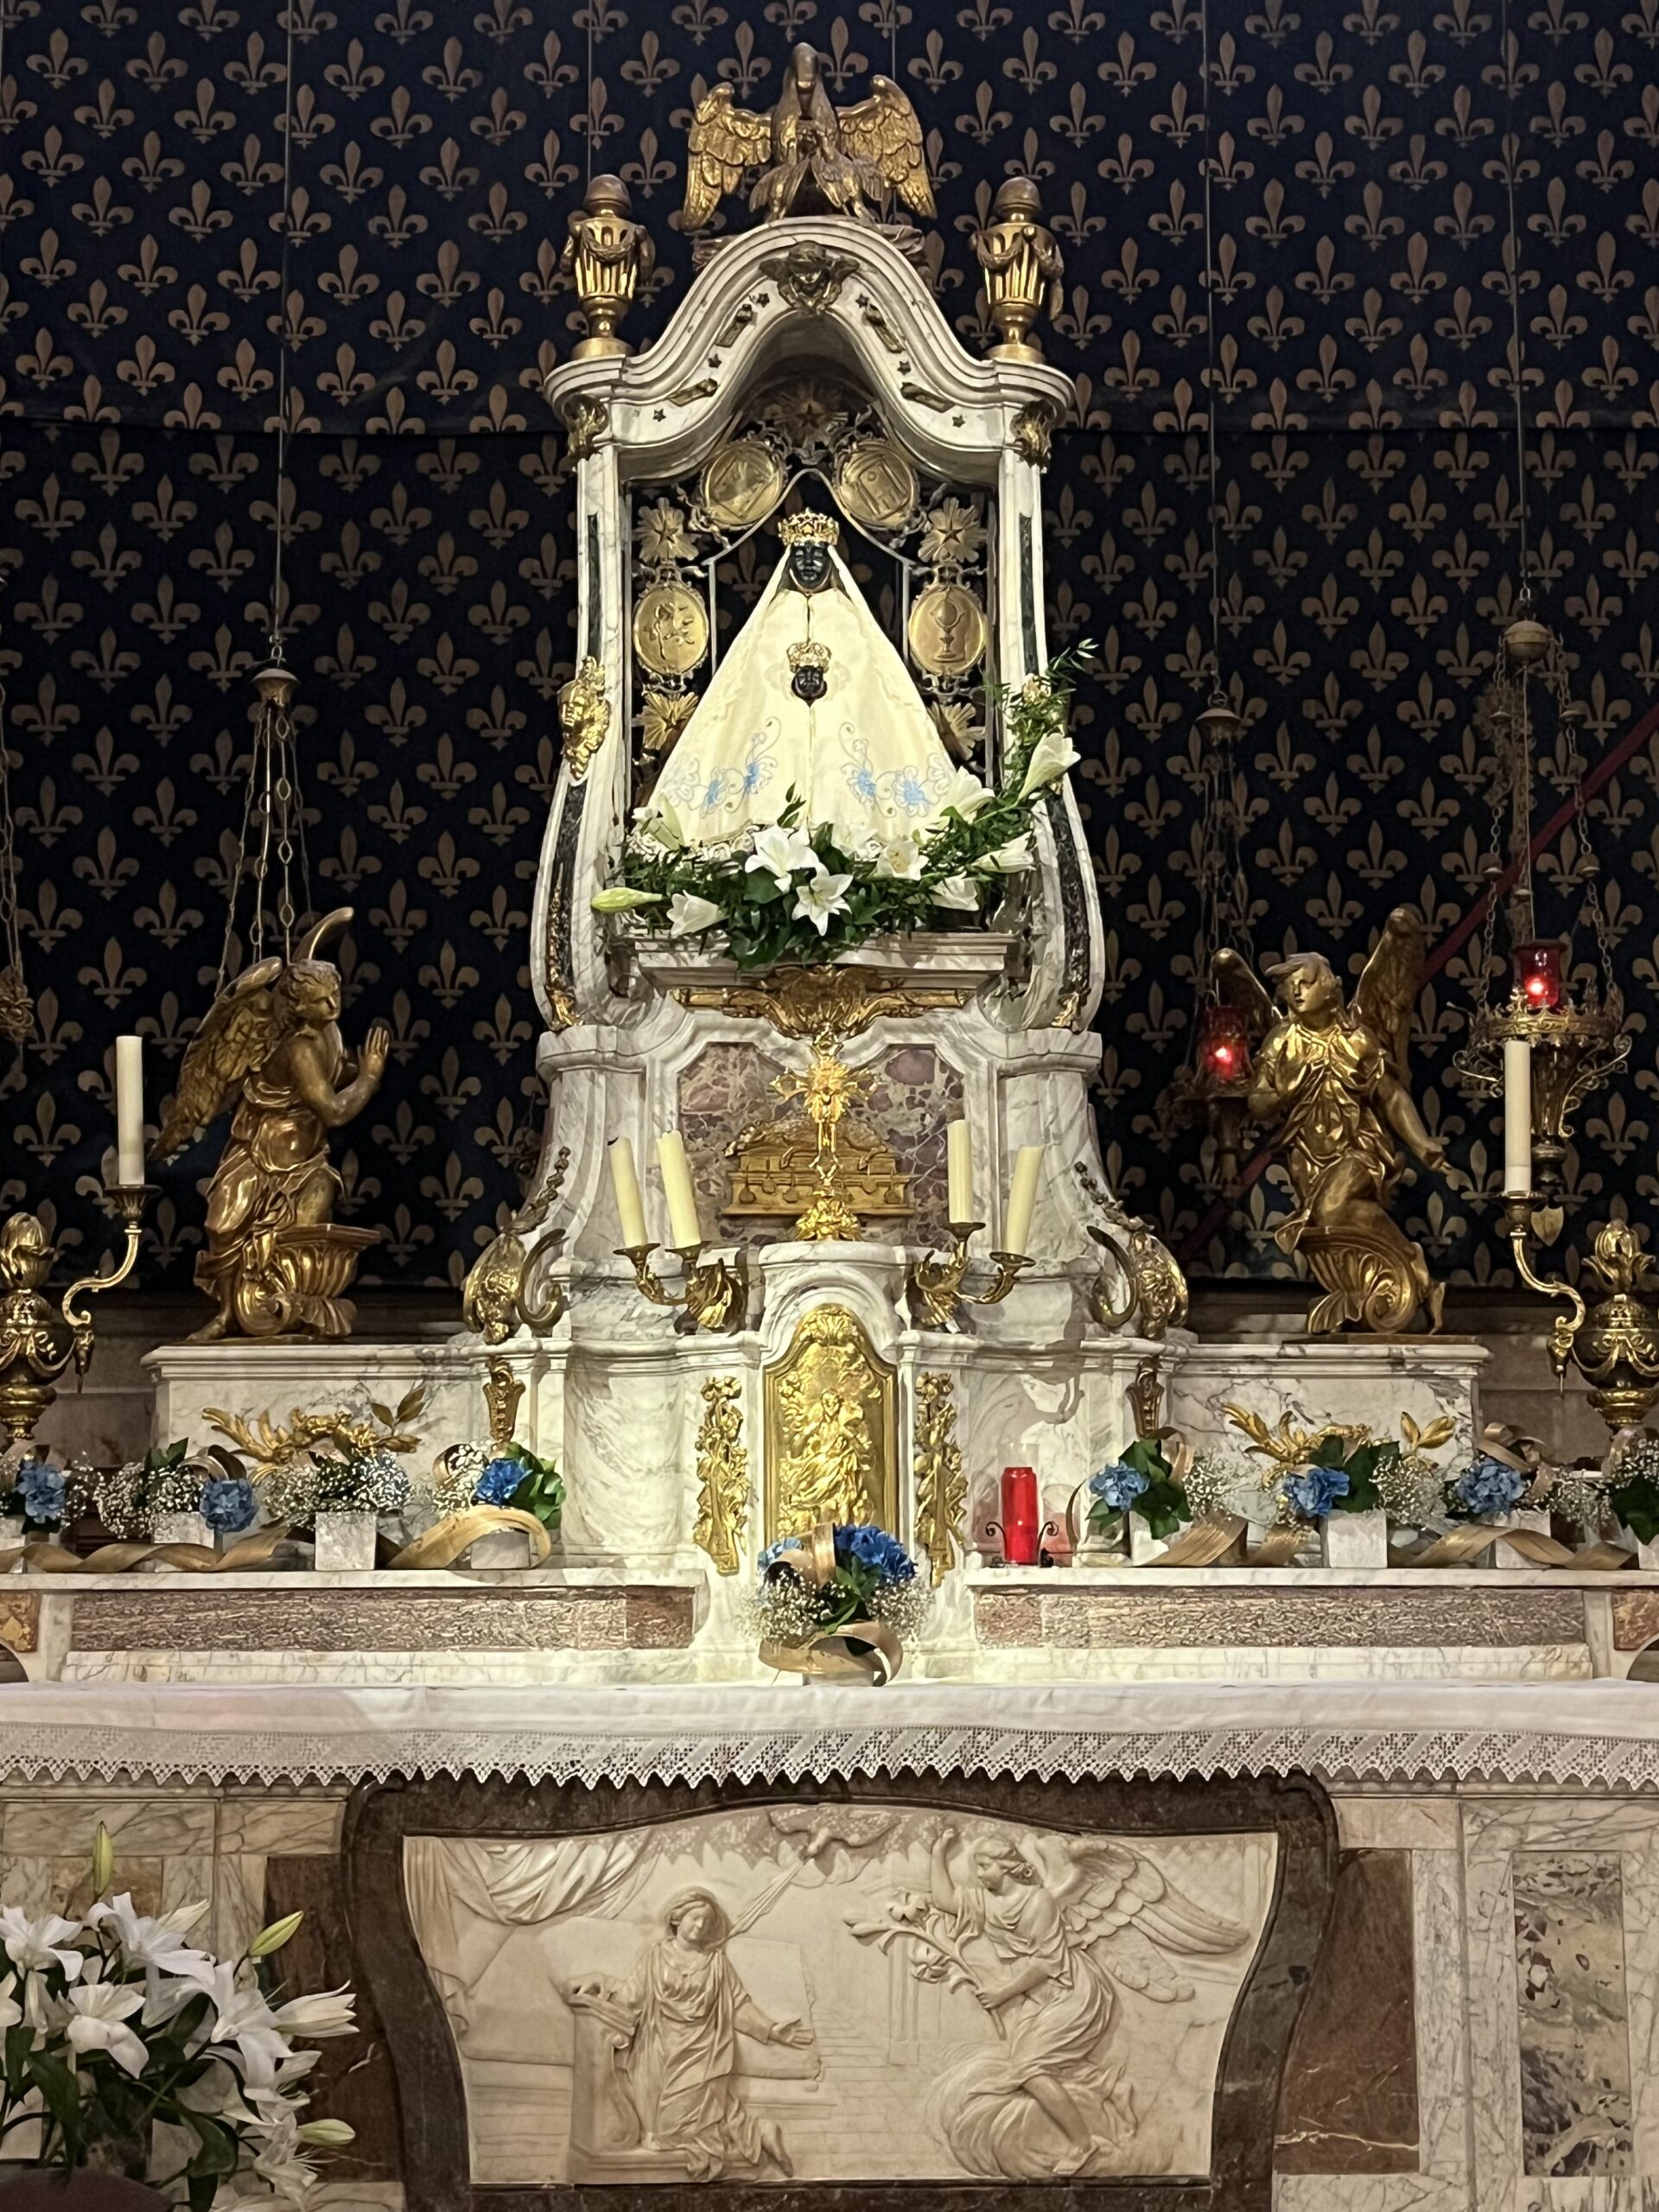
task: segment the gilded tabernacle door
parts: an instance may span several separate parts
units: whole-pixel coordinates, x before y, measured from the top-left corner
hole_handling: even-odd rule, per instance
[[[1313,1784],[998,1783],[952,1780],[916,1784],[539,1787],[432,1783],[363,1792],[354,1804],[346,1843],[359,1967],[373,1989],[398,2081],[410,2212],[480,2204],[665,2204],[791,2183],[790,2203],[878,2212],[899,2181],[918,2211],[959,2202],[963,2185],[994,2188],[998,2202],[1268,2211],[1275,2082],[1319,1931],[1334,1857],[1328,1808]]]

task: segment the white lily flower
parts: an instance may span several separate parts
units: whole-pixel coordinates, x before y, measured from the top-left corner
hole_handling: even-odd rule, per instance
[[[35,2041],[39,2043],[60,2025],[66,2009],[48,1988],[43,1971],[36,1969],[29,1972],[25,1981],[22,2009],[23,2021],[34,2032]]]
[[[196,2082],[180,2086],[175,2094],[181,2107],[209,2118],[219,2118],[239,2123],[253,2121],[257,2115],[244,2101],[239,2081],[232,2068],[224,2059],[213,2058]]]
[[[792,917],[811,922],[822,937],[826,935],[830,919],[849,909],[845,893],[853,880],[851,873],[832,873],[820,868],[817,874],[798,887]]]
[[[335,1990],[298,1996],[272,2008],[272,2018],[285,2033],[311,2043],[358,2033],[354,2012],[355,1997],[347,1985]]]
[[[278,2203],[302,2209],[317,2179],[317,2168],[303,2156],[300,2125],[291,2113],[283,2113],[266,2120],[256,2120],[249,2132],[255,2142],[264,2139],[252,2162],[252,2171],[266,2183]]]
[[[591,911],[601,914],[624,913],[637,911],[646,906],[661,903],[662,894],[626,886],[614,886],[607,887],[594,894],[589,902]]]
[[[948,811],[955,812],[963,822],[971,823],[991,802],[993,794],[967,766],[958,766],[937,809],[935,820]]]
[[[0,1911],[0,1948],[15,1968],[38,1971],[58,1966],[70,1982],[79,1979],[85,1963],[85,1954],[69,1947],[70,1940],[82,1932],[83,1923],[49,1914],[32,1919],[22,1907],[15,1905]]]
[[[981,905],[981,888],[968,874],[960,873],[942,880],[932,887],[931,896],[934,904],[949,908],[969,912],[977,912]]]
[[[1059,779],[1081,757],[1065,734],[1050,731],[1039,739],[1028,762],[1018,796],[1022,800]]]
[[[330,2118],[301,2123],[297,2130],[298,2140],[309,2145],[332,2148],[344,2147],[355,2140],[355,2131],[346,2122]]]
[[[664,798],[653,800],[637,810],[634,827],[664,850],[671,851],[682,849],[687,842],[683,824],[671,804]]]
[[[774,825],[755,832],[753,850],[745,862],[745,873],[764,870],[772,874],[781,888],[788,888],[794,874],[803,869],[816,869],[821,865],[809,839],[801,830]]]
[[[874,874],[880,879],[908,881],[918,880],[922,873],[923,857],[918,840],[914,836],[901,836],[879,845],[874,855]]]
[[[11,2027],[23,2024],[24,2016],[23,2008],[13,1993],[16,1981],[16,1973],[8,1973],[0,1983],[0,2035]]]
[[[973,865],[976,873],[1009,874],[1028,871],[1033,866],[1030,833],[1022,833],[978,860]]]
[[[143,2072],[149,2056],[143,2041],[125,2022],[144,2004],[143,1991],[139,1986],[103,1980],[94,1971],[68,1993],[64,2036],[70,2048],[80,2056],[105,2051],[128,2074],[136,2078]]]
[[[702,931],[721,920],[721,910],[716,903],[695,893],[680,892],[674,894],[669,906],[670,938],[677,938]]]
[[[207,1954],[187,1944],[183,1937],[207,1912],[206,1901],[177,1913],[155,1917],[137,1913],[130,1892],[94,1904],[86,1915],[86,1925],[103,1933],[112,1933],[126,1961],[171,1974],[188,1974],[212,1963]]]

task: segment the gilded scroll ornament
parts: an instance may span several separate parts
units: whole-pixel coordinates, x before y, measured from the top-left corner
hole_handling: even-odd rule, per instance
[[[632,202],[627,186],[618,177],[607,174],[594,176],[588,185],[582,209],[572,215],[560,267],[572,283],[589,332],[573,349],[574,359],[614,357],[629,352],[627,343],[617,335],[618,327],[633,300],[640,280],[648,277],[655,264],[655,248],[646,227],[632,219]]]
[[[42,1290],[55,1255],[42,1223],[31,1212],[13,1213],[0,1228],[0,1427],[14,1446],[29,1439],[57,1395],[53,1386],[71,1368],[79,1379],[89,1367],[94,1345],[93,1324],[82,1300],[86,1294],[118,1287],[130,1277],[137,1259],[147,1185],[117,1187],[110,1193],[125,1224],[125,1251],[122,1261],[111,1270],[73,1281],[54,1306]]]
[[[1020,409],[1015,416],[1012,428],[1012,442],[1020,458],[1039,467],[1046,467],[1052,455],[1052,414],[1046,405],[1033,404]]]
[[[651,687],[645,691],[641,703],[641,743],[647,753],[664,755],[671,753],[696,707],[698,696],[695,690],[673,691]]]
[[[611,712],[604,671],[598,659],[590,656],[583,658],[574,677],[561,689],[557,709],[563,736],[564,758],[573,780],[581,781],[610,727]]]
[[[821,1522],[892,1522],[897,1458],[895,1381],[893,1369],[880,1359],[855,1315],[840,1306],[813,1308],[799,1323],[787,1355],[766,1374],[766,1404],[768,1538],[802,1534]]]
[[[555,1325],[565,1310],[564,1293],[556,1282],[540,1303],[526,1301],[525,1287],[534,1258],[515,1230],[509,1229],[494,1238],[467,1274],[462,1291],[462,1313],[467,1327],[481,1336],[487,1345],[503,1344],[522,1327],[538,1334]]]
[[[1189,1293],[1185,1275],[1169,1249],[1140,1221],[1127,1221],[1111,1227],[1090,1223],[1088,1234],[1116,1262],[1116,1269],[1103,1268],[1091,1291],[1091,1312],[1097,1325],[1109,1333],[1132,1325],[1138,1333],[1154,1342],[1161,1342],[1170,1327],[1184,1327],[1188,1315]],[[1122,1306],[1113,1303],[1108,1275],[1120,1271],[1128,1291]]]
[[[974,236],[974,250],[982,272],[987,308],[999,336],[991,358],[1027,361],[1041,359],[1041,347],[1032,334],[1045,308],[1052,316],[1062,303],[1063,256],[1052,233],[1043,225],[1039,187],[1027,176],[1013,176],[1000,184],[993,202],[993,221]]]
[[[710,1376],[701,1386],[704,1411],[697,1435],[698,1513],[693,1536],[722,1576],[737,1573],[740,1565],[740,1547],[747,1520],[749,1489],[747,1450],[742,1441],[741,1384],[736,1377]]]
[[[689,134],[686,188],[680,227],[688,233],[707,227],[725,195],[738,191],[747,173],[760,171],[749,200],[771,223],[796,213],[824,213],[868,216],[870,205],[895,194],[918,215],[931,216],[935,208],[925,164],[922,129],[912,104],[892,79],[875,74],[869,98],[842,110],[832,105],[818,56],[809,44],[796,45],[782,95],[768,114],[738,107],[730,84],[718,84],[696,105]]]
[[[779,967],[764,978],[730,983],[677,987],[673,995],[681,1004],[696,1008],[713,1008],[737,1017],[764,1019],[784,1038],[845,1039],[861,1033],[876,1019],[914,1019],[929,1011],[961,1007],[969,995],[969,986],[883,981],[877,973],[849,967],[824,966],[808,968]]]
[[[914,1473],[917,1505],[916,1535],[928,1554],[932,1586],[938,1588],[950,1567],[960,1561],[968,1491],[962,1452],[957,1439],[957,1412],[952,1375],[926,1372],[917,1376],[914,1452]]]
[[[568,451],[571,459],[579,462],[590,457],[610,427],[609,407],[605,402],[590,397],[578,397],[569,401],[562,413],[567,433]]]
[[[315,957],[322,940],[351,920],[350,907],[325,917],[297,940],[291,957],[263,958],[223,989],[196,1032],[182,1061],[178,1090],[156,1142],[159,1160],[174,1158],[221,1113],[234,1108],[229,1138],[208,1188],[206,1248],[197,1261],[195,1281],[214,1302],[213,1315],[191,1341],[213,1341],[234,1332],[261,1338],[295,1334],[337,1338],[350,1334],[353,1309],[346,1296],[362,1249],[378,1241],[379,1231],[343,1227],[331,1218],[342,1183],[328,1158],[328,1133],[353,1119],[379,1088],[391,1041],[385,1022],[372,1023],[354,1071],[340,1033],[340,976],[335,965]]]
[[[1408,1087],[1410,1021],[1423,976],[1424,925],[1410,910],[1397,907],[1390,917],[1347,1006],[1330,962],[1319,954],[1294,955],[1268,970],[1278,988],[1274,1000],[1239,955],[1225,949],[1217,955],[1216,975],[1223,993],[1264,1039],[1256,1058],[1248,1110],[1274,1130],[1296,1195],[1297,1209],[1274,1232],[1282,1249],[1300,1254],[1324,1293],[1308,1314],[1309,1332],[1325,1333],[1349,1324],[1381,1333],[1406,1330],[1423,1313],[1438,1327],[1445,1287],[1432,1281],[1423,1250],[1390,1219],[1386,1205],[1400,1173],[1396,1140],[1432,1168],[1444,1164],[1445,1145],[1426,1129]]]
[[[813,241],[799,244],[762,264],[762,272],[772,277],[786,306],[813,316],[822,315],[836,304],[846,279],[856,273],[856,264],[842,257],[831,254]]]

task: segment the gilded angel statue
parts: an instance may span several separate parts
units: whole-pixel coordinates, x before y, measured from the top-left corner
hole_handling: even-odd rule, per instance
[[[1432,1168],[1444,1164],[1445,1144],[1427,1132],[1408,1088],[1410,1016],[1422,982],[1426,936],[1422,923],[1407,908],[1394,910],[1347,1006],[1338,978],[1322,954],[1296,954],[1266,971],[1277,986],[1275,999],[1237,954],[1223,950],[1214,968],[1223,996],[1243,1013],[1258,1046],[1249,1103],[1250,1116],[1274,1131],[1298,1199],[1297,1210],[1275,1232],[1281,1249],[1300,1253],[1324,1293],[1307,1317],[1310,1333],[1329,1332],[1350,1323],[1382,1334],[1408,1329],[1422,1310],[1432,1329],[1440,1323],[1445,1287],[1432,1281],[1424,1251],[1390,1219],[1387,1204],[1400,1171],[1396,1140]]]
[[[261,1338],[291,1333],[336,1338],[349,1335],[353,1309],[345,1296],[361,1248],[378,1240],[378,1231],[338,1226],[331,1218],[342,1183],[328,1158],[328,1133],[351,1121],[379,1088],[391,1035],[384,1021],[371,1024],[358,1066],[352,1070],[340,1033],[340,977],[334,963],[315,957],[321,943],[351,920],[350,907],[335,910],[309,928],[289,957],[259,960],[222,990],[185,1052],[178,1088],[156,1144],[159,1159],[174,1158],[226,1109],[234,1106],[229,1137],[207,1191],[207,1243],[195,1268],[196,1284],[214,1301],[213,1315],[191,1341],[214,1341],[235,1332]]]
[[[893,1897],[883,1920],[848,1916],[852,1934],[887,1951],[908,1946],[912,1976],[969,1992],[995,2024],[996,2042],[976,2047],[938,2075],[931,2096],[933,2126],[971,2174],[996,2181],[1065,2178],[1115,2167],[1140,2122],[1123,2062],[1109,2051],[1125,1989],[1160,2005],[1190,2002],[1195,1985],[1171,1967],[1170,1955],[1224,1957],[1249,1943],[1250,1930],[1214,1915],[1184,1895],[1145,1854],[1115,1840],[1031,1833],[981,1834],[964,1843],[952,1826],[943,1825],[930,1847],[928,1890]]]
[[[833,107],[821,76],[819,58],[810,44],[795,46],[783,94],[768,115],[736,107],[730,84],[716,85],[697,105],[690,130],[686,192],[680,227],[689,232],[706,228],[723,196],[738,189],[747,171],[760,170],[749,203],[772,222],[793,213],[836,213],[868,220],[870,202],[886,202],[894,193],[917,215],[931,216],[935,207],[925,167],[922,128],[909,99],[890,78],[876,74],[869,98],[842,111]]]

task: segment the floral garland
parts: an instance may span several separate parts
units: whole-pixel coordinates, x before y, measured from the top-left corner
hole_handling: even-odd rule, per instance
[[[552,1535],[560,1526],[567,1490],[554,1462],[539,1456],[518,1440],[503,1446],[474,1441],[450,1447],[438,1460],[429,1491],[433,1507],[441,1518],[450,1518],[479,1503],[531,1513]]]
[[[1099,1535],[1111,1535],[1124,1515],[1132,1510],[1144,1520],[1152,1538],[1167,1540],[1194,1516],[1187,1494],[1158,1437],[1140,1437],[1128,1446],[1120,1460],[1108,1465],[1089,1479],[1091,1501],[1088,1523],[1090,1533]]]
[[[794,789],[777,823],[719,842],[691,844],[672,806],[657,800],[639,809],[622,854],[622,881],[595,894],[591,905],[598,914],[633,917],[647,931],[665,924],[670,938],[721,937],[740,969],[829,963],[875,935],[981,925],[997,884],[1031,870],[1033,824],[1038,803],[1079,758],[1066,733],[1075,672],[1090,647],[1086,644],[1052,660],[1046,671],[1001,692],[1008,742],[1001,780],[994,791],[962,766],[925,830],[894,830],[890,838],[857,844],[833,823],[806,824]]]
[[[928,1615],[931,1594],[903,1544],[876,1524],[837,1524],[834,1530],[835,1572],[829,1580],[816,1584],[795,1570],[791,1559],[802,1549],[800,1538],[784,1538],[765,1548],[757,1560],[757,1586],[752,1608],[753,1624],[763,1637],[780,1644],[798,1645],[823,1632],[833,1632],[861,1619],[880,1621],[902,1640],[918,1632]]]

